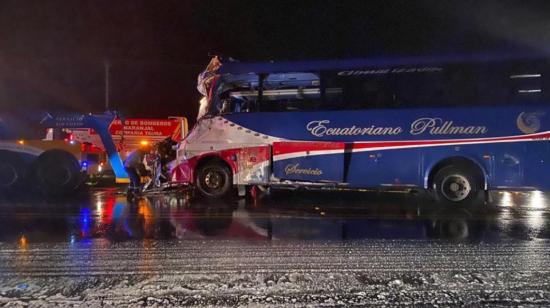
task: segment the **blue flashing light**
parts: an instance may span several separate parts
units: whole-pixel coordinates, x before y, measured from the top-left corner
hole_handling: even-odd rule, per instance
[[[80,226],[81,236],[84,237],[88,236],[91,228],[91,212],[89,208],[82,208],[80,212],[80,216],[79,218],[80,222]]]

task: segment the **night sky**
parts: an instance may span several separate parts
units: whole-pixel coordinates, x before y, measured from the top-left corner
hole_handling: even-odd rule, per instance
[[[104,63],[109,61],[111,68],[111,102],[113,107],[129,117],[162,117],[181,114],[194,120],[198,106],[199,95],[196,89],[196,76],[209,60],[210,53],[230,56],[242,61],[366,57],[376,55],[456,53],[509,49],[518,50],[550,50],[550,8],[542,5],[548,1],[295,1],[135,1],[60,1],[0,0],[0,114],[16,114],[20,116],[47,110],[54,111],[100,112],[104,110]]]

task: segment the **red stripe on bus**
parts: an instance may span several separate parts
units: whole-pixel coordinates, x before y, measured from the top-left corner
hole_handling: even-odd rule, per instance
[[[354,143],[350,142],[351,150],[374,148],[386,148],[406,146],[439,145],[462,143],[476,143],[504,141],[532,140],[543,139],[550,139],[550,132],[545,132],[543,133],[514,136],[483,138],[455,139],[441,140],[422,140],[400,141],[388,141],[366,142]],[[345,149],[345,143],[341,142],[295,142],[289,141],[287,142],[274,143],[273,156],[311,151],[319,152],[320,151],[343,150]]]

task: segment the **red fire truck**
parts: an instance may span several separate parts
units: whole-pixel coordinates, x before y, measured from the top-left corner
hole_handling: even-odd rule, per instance
[[[152,145],[170,137],[175,141],[179,141],[187,133],[188,127],[187,119],[184,117],[172,117],[168,118],[128,118],[124,120],[124,123],[119,119],[114,120],[110,126],[109,131],[113,140],[122,159],[124,160],[128,154],[143,144],[150,144]],[[99,135],[95,132],[93,128],[80,128],[76,129],[65,129],[75,141],[83,145],[83,151],[86,157],[88,172],[92,180],[103,179],[109,180],[115,176],[108,162],[108,155]],[[117,177],[116,183],[126,183],[129,179]]]

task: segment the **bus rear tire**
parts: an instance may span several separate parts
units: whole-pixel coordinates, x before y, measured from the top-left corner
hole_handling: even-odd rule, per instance
[[[483,194],[481,179],[472,168],[467,166],[461,167],[450,165],[441,169],[435,174],[433,182],[433,194],[437,202],[453,205],[471,205],[478,202]]]
[[[232,177],[230,169],[223,162],[213,161],[204,164],[197,169],[196,183],[196,187],[201,195],[208,198],[221,198],[227,196],[232,189]]]

